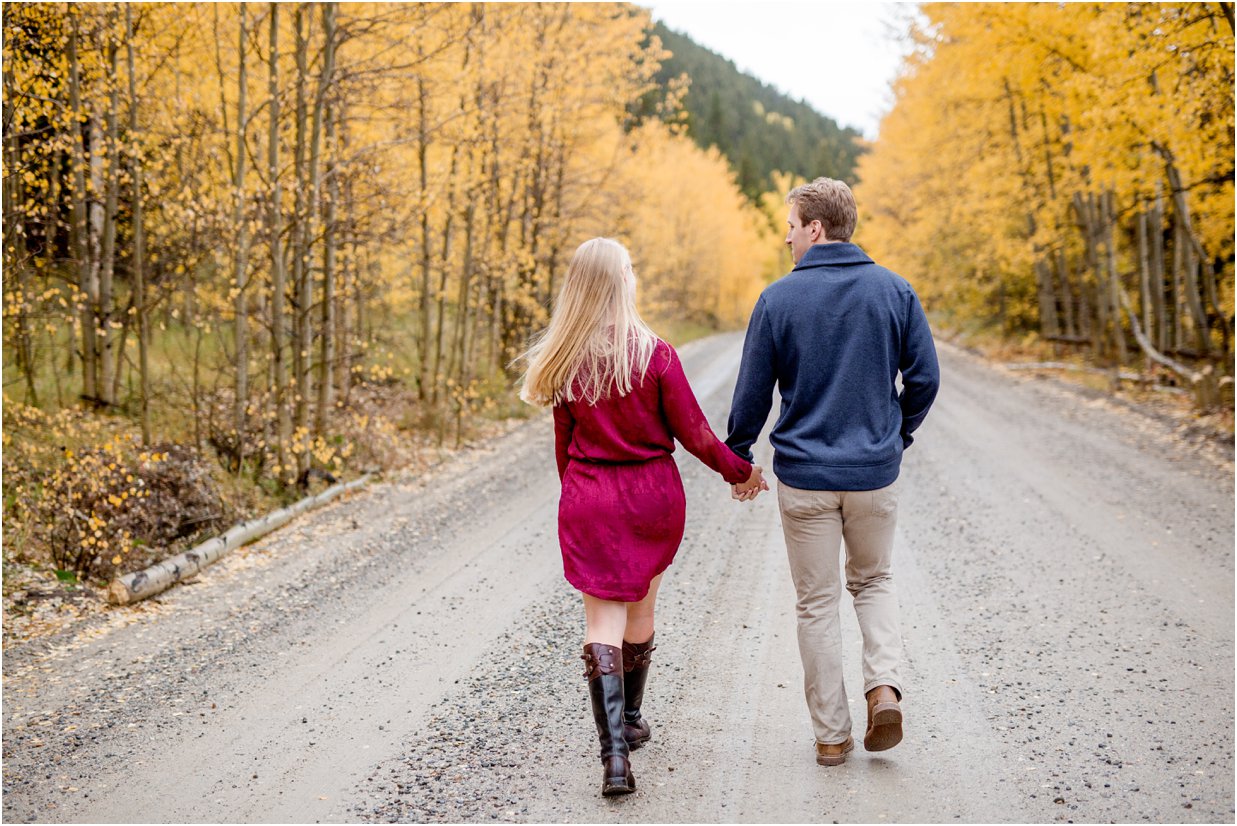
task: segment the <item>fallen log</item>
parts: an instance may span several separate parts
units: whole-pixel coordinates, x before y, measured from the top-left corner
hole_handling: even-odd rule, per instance
[[[298,515],[327,502],[350,490],[364,485],[370,478],[369,473],[354,481],[335,485],[313,496],[307,497],[289,506],[272,512],[264,516],[235,526],[223,534],[196,546],[188,551],[142,570],[124,575],[113,580],[107,592],[109,602],[118,605],[127,605],[160,593],[217,561],[232,550],[267,534],[282,526]]]
[[[1081,372],[1105,376],[1111,378],[1114,372],[1111,368],[1107,369],[1084,365],[1080,365],[1061,362],[1035,362],[1033,363],[1006,363],[1002,365],[1008,370],[1061,370]],[[1155,379],[1149,376],[1120,369],[1116,374],[1121,380],[1140,383],[1153,383]]]

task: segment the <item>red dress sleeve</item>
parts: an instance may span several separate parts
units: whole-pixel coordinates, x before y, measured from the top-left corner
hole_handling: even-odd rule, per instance
[[[555,441],[555,449],[558,473],[561,481],[566,471],[569,459],[568,450],[575,424],[575,420],[565,402],[554,405],[553,410]]]
[[[673,436],[692,454],[732,485],[747,481],[752,471],[751,463],[738,456],[716,437],[702,411],[686,377],[676,352],[671,346],[665,345],[669,351],[667,366],[659,378],[662,412]]]

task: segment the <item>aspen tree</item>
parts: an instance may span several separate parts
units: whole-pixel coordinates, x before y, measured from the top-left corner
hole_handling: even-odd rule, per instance
[[[143,200],[143,161],[139,151],[138,124],[139,100],[137,90],[134,51],[134,34],[131,3],[125,5],[127,70],[129,93],[129,138],[135,146],[130,153],[132,188],[133,253],[132,263],[134,299],[132,303],[136,310],[138,333],[139,363],[139,415],[143,447],[151,444],[149,341],[150,336],[145,275],[146,268],[145,259],[146,254]]]
[[[236,234],[233,275],[234,311],[234,359],[235,377],[232,427],[236,452],[236,473],[241,473],[244,465],[247,433],[246,414],[249,403],[248,338],[248,219],[246,214],[245,167],[247,153],[246,137],[249,115],[246,110],[247,70],[246,58],[247,46],[246,3],[241,2],[238,9],[237,89],[235,151],[233,182],[235,200],[233,218]]]

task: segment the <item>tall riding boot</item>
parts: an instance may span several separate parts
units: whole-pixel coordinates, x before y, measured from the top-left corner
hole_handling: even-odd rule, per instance
[[[652,635],[645,643],[623,642],[623,655],[625,702],[623,715],[624,721],[624,737],[631,749],[638,749],[651,738],[651,729],[648,722],[641,717],[641,705],[652,653],[655,649]]]
[[[600,743],[600,754],[603,765],[602,795],[607,796],[626,794],[635,791],[635,783],[629,760],[629,748],[624,736],[623,712],[624,706],[624,689],[622,649],[609,645],[600,643],[586,643],[582,657],[586,667],[585,676],[588,680],[593,712]]]

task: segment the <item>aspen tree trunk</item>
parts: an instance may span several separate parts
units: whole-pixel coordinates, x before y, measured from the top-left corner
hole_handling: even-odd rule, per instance
[[[537,270],[546,174],[545,163],[545,127],[541,114],[541,93],[549,82],[545,65],[538,65],[530,87],[527,108],[526,139],[530,144],[525,152],[531,151],[528,167],[530,171],[527,184],[522,188],[522,206],[520,218],[520,248],[526,252],[517,268],[517,302],[511,308],[511,317],[504,335],[504,358],[518,348],[517,341],[522,340],[530,330],[532,319],[529,303],[537,303],[539,290]],[[547,20],[540,14],[534,53],[544,55]]]
[[[233,180],[234,190],[234,220],[237,236],[234,263],[234,291],[235,396],[233,415],[233,430],[236,438],[237,474],[242,472],[245,458],[246,416],[249,398],[247,307],[248,277],[248,243],[247,220],[245,213],[245,172],[247,119],[246,102],[247,81],[246,58],[246,5],[243,1],[239,6],[238,61],[238,90],[235,167]]]
[[[464,202],[462,207],[463,239],[462,263],[459,272],[457,295],[455,306],[455,323],[449,340],[446,346],[447,354],[446,376],[455,382],[457,387],[463,387],[462,379],[464,368],[462,357],[462,341],[467,327],[468,317],[469,291],[471,287],[474,249],[472,216],[476,195],[476,183],[470,183],[464,194]],[[466,180],[474,182],[476,172],[472,153],[466,153],[466,170],[464,174]],[[465,104],[461,99],[461,107]]]
[[[457,351],[456,359],[459,366],[459,385],[466,388],[470,386],[476,366],[473,361],[471,341],[475,337],[483,293],[483,277],[479,270],[487,261],[489,232],[483,230],[478,238],[476,222],[477,203],[487,188],[486,119],[494,119],[497,115],[492,106],[487,110],[486,93],[488,29],[484,4],[477,4],[472,7],[474,27],[478,34],[476,53],[477,68],[472,94],[477,120],[476,126],[478,151],[469,153],[469,174],[470,186],[466,194],[466,205],[464,215],[464,261],[461,277]]]
[[[107,383],[102,364],[102,353],[107,333],[103,324],[101,294],[102,247],[104,234],[104,215],[106,203],[106,183],[104,173],[105,133],[96,117],[92,115],[88,123],[91,151],[88,157],[87,243],[89,250],[91,302],[94,331],[94,350],[92,354],[97,376],[95,405],[103,404]]]
[[[1041,335],[1048,337],[1055,337],[1060,335],[1059,323],[1057,318],[1055,298],[1052,289],[1052,277],[1050,263],[1045,258],[1038,258],[1034,264],[1038,289],[1038,297]]]
[[[342,234],[343,262],[341,269],[341,283],[339,293],[339,307],[337,336],[338,350],[337,360],[339,365],[337,376],[340,394],[346,406],[350,401],[351,383],[353,360],[353,324],[350,311],[352,295],[358,290],[357,271],[357,252],[355,206],[352,181],[350,177],[343,182],[343,210],[347,216]],[[341,156],[347,153],[347,129],[343,128],[344,121],[343,102],[341,99],[339,118],[341,127],[339,133]]]
[[[1167,322],[1165,294],[1165,278],[1163,232],[1163,204],[1161,183],[1157,180],[1155,186],[1155,197],[1151,213],[1148,218],[1152,296],[1155,326],[1155,337],[1148,333],[1149,342],[1153,342],[1160,352],[1167,352],[1169,348],[1169,330]]]
[[[194,441],[196,450],[201,452],[203,448],[203,443],[201,423],[201,381],[200,370],[203,333],[201,325],[192,323],[194,319],[186,318],[186,323],[190,324],[195,336],[195,343],[192,370],[192,397],[194,432]]]
[[[129,119],[129,138],[135,145],[130,157],[133,193],[131,207],[133,226],[133,245],[132,267],[134,296],[132,303],[136,310],[138,339],[139,405],[143,447],[151,444],[149,369],[149,323],[146,302],[144,213],[143,204],[143,164],[136,147],[138,131],[138,101],[135,72],[134,35],[132,20],[132,5],[126,3],[125,10],[127,68],[130,100]]]
[[[567,220],[564,216],[563,207],[566,165],[565,138],[560,136],[557,149],[554,154],[555,162],[554,193],[552,202],[553,206],[550,227],[552,231],[549,250],[546,259],[546,267],[548,275],[547,292],[545,305],[552,311],[555,298],[555,277],[559,264],[559,258],[561,254],[562,239],[566,233]]]
[[[309,468],[309,425],[310,381],[312,278],[309,266],[310,225],[315,207],[311,182],[306,178],[313,174],[309,168],[315,158],[306,161],[307,146],[306,139],[315,140],[315,135],[308,135],[308,105],[306,97],[308,38],[306,32],[307,4],[298,4],[295,15],[296,45],[295,59],[297,68],[296,93],[296,143],[295,147],[296,195],[293,272],[296,294],[294,321],[294,337],[295,408],[296,468],[298,475]]]
[[[475,204],[474,194],[470,192],[466,197],[467,205],[464,212],[464,249],[457,301],[457,323],[454,331],[450,358],[448,364],[448,375],[455,376],[460,386],[464,386],[467,367],[465,360],[464,343],[467,334],[470,306],[469,298],[472,284],[474,241],[473,237]]]
[[[372,314],[368,312],[368,307],[363,299],[371,294],[366,291],[359,291],[356,304],[358,333],[362,335],[366,350],[375,341],[374,330],[374,322]],[[369,284],[380,283],[381,271],[379,263],[375,257],[367,251],[366,256],[366,271]]]
[[[1089,332],[1093,350],[1097,357],[1103,354],[1103,335],[1105,327],[1103,309],[1103,279],[1098,276],[1099,266],[1091,204],[1093,197],[1089,193],[1085,200],[1080,192],[1074,194],[1074,204],[1079,230],[1083,235],[1085,243],[1084,261],[1085,265],[1080,272],[1080,294],[1082,298],[1082,311]],[[1094,288],[1097,300],[1094,319],[1091,318],[1087,298],[1091,293]],[[1091,274],[1093,283],[1088,283],[1087,273]]]
[[[1183,269],[1183,287],[1194,334],[1196,347],[1203,357],[1210,355],[1210,345],[1206,318],[1202,308],[1197,275],[1199,264],[1193,245],[1188,241],[1188,231],[1183,223],[1179,237],[1183,247],[1184,264]]]
[[[100,329],[100,401],[110,405],[116,402],[115,380],[118,369],[115,350],[117,338],[113,332],[115,302],[114,293],[119,178],[120,174],[118,119],[118,93],[116,77],[118,65],[118,47],[113,33],[112,18],[113,11],[109,11],[107,41],[108,64],[110,68],[106,132],[107,159],[105,185],[105,202],[102,214],[102,246],[98,285],[98,322]]]
[[[492,248],[495,236],[483,226],[479,231],[476,225],[476,203],[493,203],[494,199],[478,201],[478,197],[484,198],[485,188],[484,183],[478,187],[478,194],[470,199],[470,210],[466,217],[466,226],[471,237],[479,238],[480,249],[472,255],[472,271],[473,292],[471,320],[466,329],[466,337],[463,347],[464,358],[471,371],[478,367],[478,341],[484,334],[484,326],[487,317],[485,311],[490,304],[486,297],[491,294],[492,270]],[[492,361],[482,366],[487,371],[492,367]]]
[[[64,408],[63,390],[61,380],[61,369],[57,367],[56,352],[63,352],[63,371],[66,378],[73,378],[77,365],[75,359],[78,349],[77,325],[73,323],[74,319],[70,317],[64,326],[63,333],[66,338],[66,343],[50,348],[53,377],[55,381],[58,407]],[[72,210],[72,184],[66,186],[63,172],[52,176],[51,203],[61,205],[67,202]],[[58,250],[61,222],[58,217],[49,223],[49,249]],[[58,150],[52,153],[58,170],[69,168],[71,178],[70,155],[63,150]],[[68,251],[70,257],[76,256],[72,230],[72,217],[69,223]],[[48,330],[48,337],[53,342],[57,339],[59,332]]]
[[[272,271],[271,326],[271,348],[273,380],[272,395],[276,410],[276,448],[280,479],[286,479],[288,467],[287,447],[290,438],[291,428],[288,406],[288,389],[287,366],[285,359],[285,307],[286,281],[282,243],[282,215],[279,150],[279,107],[278,64],[278,3],[272,2],[269,11],[270,17],[268,85],[269,101],[268,174],[271,189],[268,211],[268,225],[267,229]]]
[[[505,357],[503,326],[505,322],[505,284],[498,280],[493,298],[493,313],[491,317],[491,321],[488,352],[487,356],[490,363],[505,366],[506,361]]]
[[[496,272],[492,280],[494,313],[492,318],[490,350],[490,362],[504,368],[515,353],[510,350],[511,333],[517,326],[517,317],[508,300],[508,275],[504,272]],[[519,164],[513,166],[509,191],[498,230],[498,248],[500,261],[506,259],[516,216],[516,209],[520,194],[527,188],[523,178],[527,176]],[[498,120],[495,118],[493,137],[495,164],[495,190],[499,193],[501,184],[497,165],[501,143]]]
[[[1172,352],[1178,355],[1183,347],[1183,329],[1181,305],[1181,300],[1185,246],[1181,237],[1181,229],[1178,222],[1174,222],[1173,229],[1173,257],[1170,308],[1173,332],[1172,341]]]
[[[1224,353],[1228,353],[1231,331],[1228,318],[1219,304],[1214,267],[1194,228],[1191,211],[1186,198],[1186,191],[1179,172],[1168,150],[1162,150],[1167,173],[1185,238],[1190,245],[1202,273],[1191,267],[1187,268],[1187,287],[1189,291],[1191,312],[1197,323],[1201,318],[1202,340],[1200,347],[1204,355],[1208,355],[1210,350],[1208,334],[1210,327],[1203,309],[1197,282],[1200,274],[1202,279],[1202,289],[1219,321]]]
[[[1221,352],[1224,356],[1222,362],[1227,372],[1232,366],[1231,354],[1232,328],[1231,319],[1220,306],[1216,271],[1212,259],[1205,256],[1201,261],[1202,269],[1201,274],[1208,303],[1214,312],[1221,336]],[[1202,250],[1201,243],[1198,249]]]
[[[464,193],[464,212],[471,210],[475,187],[474,153],[465,147],[464,172],[460,175],[459,142],[453,149],[449,175],[447,218],[444,229],[444,239],[438,309],[440,323],[435,352],[435,373],[438,374],[445,347],[446,365],[442,375],[448,384],[454,383],[457,400],[465,390],[460,381],[460,365],[457,359],[458,349],[455,345],[466,322],[466,296],[471,264],[471,238],[466,227],[465,246],[462,265],[459,276],[460,285],[455,308],[455,322],[449,338],[445,337],[445,304],[447,293],[448,273],[452,265],[450,256],[461,178],[469,182]],[[471,37],[466,37],[464,52],[459,70],[462,88],[458,97],[458,110],[462,113],[469,110],[467,87],[463,87],[463,81],[468,78],[469,67],[474,59],[474,45]],[[474,6],[473,19],[475,24],[477,11]]]
[[[11,323],[15,329],[13,336],[17,365],[26,385],[26,402],[37,407],[39,403],[34,378],[35,369],[34,344],[25,307],[30,298],[30,269],[27,265],[26,221],[26,202],[21,172],[22,164],[21,140],[14,131],[10,130],[4,141],[4,206],[5,210],[4,239],[6,262],[11,272],[16,271],[15,281],[22,296],[22,309],[12,317]],[[4,97],[4,123],[12,123],[14,102],[7,93]],[[7,65],[3,73],[5,90],[15,89],[12,73]],[[53,248],[54,239],[49,239],[49,248]]]
[[[471,375],[480,366],[487,370],[492,365],[479,365],[478,360],[476,343],[481,332],[483,300],[484,302],[485,283],[484,278],[479,275],[473,279],[471,321],[467,329],[463,349],[464,358]]]
[[[1099,247],[1099,232],[1097,212],[1094,193],[1088,193],[1085,204],[1085,224],[1088,241],[1087,250],[1088,268],[1093,280],[1094,308],[1095,314],[1094,337],[1096,353],[1102,355],[1107,350],[1106,339],[1108,331],[1109,320],[1107,293],[1108,295],[1107,279],[1104,272]]]
[[[121,381],[125,374],[122,369],[131,321],[135,314],[136,309],[133,303],[133,296],[131,290],[129,305],[122,311],[118,313],[121,318],[116,350],[114,358],[117,369],[113,371],[112,393],[110,398],[119,399],[121,392]],[[132,394],[132,375],[130,370],[129,381],[129,393]]]
[[[61,371],[57,369],[55,355],[59,346],[56,337],[56,333],[48,328],[47,335],[49,351],[52,355],[53,377],[56,394],[57,405],[61,408],[65,406],[63,389],[61,379]],[[66,354],[66,360],[69,365],[73,365],[74,352],[70,349]],[[71,328],[68,333],[72,338],[73,334]],[[74,339],[70,338],[71,344]]]
[[[1094,332],[1095,324],[1090,299],[1090,288],[1087,277],[1087,264],[1085,260],[1080,263],[1077,273],[1077,315],[1079,326],[1079,337],[1094,341]]]
[[[1057,275],[1060,281],[1060,290],[1058,294],[1052,275],[1053,254],[1047,253],[1047,274],[1052,284],[1050,288],[1054,297],[1054,304],[1059,305],[1058,326],[1064,323],[1064,334],[1071,338],[1078,338],[1079,332],[1075,318],[1075,303],[1070,281],[1070,272],[1063,247],[1058,249],[1055,254]],[[1046,111],[1041,102],[1039,114],[1049,199],[1051,203],[1057,201],[1055,170],[1050,141]],[[1055,228],[1057,236],[1061,236],[1061,228],[1059,222]]]
[[[428,209],[428,167],[427,160],[429,141],[429,129],[427,107],[428,95],[424,78],[419,72],[417,77],[418,107],[417,151],[419,176],[419,220],[421,240],[419,309],[420,319],[420,332],[417,351],[420,368],[418,386],[418,397],[422,402],[427,399],[433,380],[429,355],[431,335],[431,271],[432,253]],[[418,58],[423,60],[423,51],[418,44]]]
[[[1153,336],[1153,313],[1151,292],[1150,261],[1147,226],[1149,221],[1145,210],[1140,210],[1136,219],[1136,231],[1138,251],[1140,282],[1140,304],[1142,311],[1142,323],[1149,343]],[[1149,353],[1144,352],[1144,370],[1150,372],[1152,359]]]
[[[1056,253],[1057,269],[1061,284],[1061,295],[1062,311],[1064,316],[1066,334],[1072,338],[1078,338],[1081,334],[1075,315],[1076,300],[1072,288],[1068,263],[1064,248],[1059,248]]]
[[[1084,206],[1086,231],[1088,239],[1088,264],[1094,280],[1095,312],[1096,325],[1093,338],[1096,343],[1096,352],[1102,355],[1108,350],[1108,343],[1113,344],[1113,357],[1119,360],[1124,353],[1118,338],[1119,333],[1114,327],[1120,323],[1120,317],[1114,313],[1113,308],[1116,298],[1113,292],[1108,266],[1109,249],[1107,219],[1103,195],[1097,197],[1094,193],[1088,193]]]
[[[1101,198],[1101,206],[1104,230],[1104,241],[1108,274],[1108,282],[1110,286],[1110,310],[1113,327],[1113,338],[1119,365],[1125,362],[1128,350],[1127,343],[1121,321],[1121,303],[1122,289],[1117,262],[1115,235],[1116,218],[1113,192],[1109,189]]]
[[[68,51],[72,149],[71,163],[73,180],[72,201],[72,246],[77,260],[81,334],[81,355],[83,366],[82,398],[92,401],[98,398],[98,372],[95,306],[97,298],[97,284],[90,241],[88,208],[87,169],[81,125],[83,114],[78,46],[80,21],[77,12],[70,10],[72,22],[70,29]]]
[[[310,157],[311,187],[309,214],[316,217],[322,214],[321,203],[322,138],[324,119],[328,130],[328,152],[334,152],[332,141],[334,128],[329,98],[333,93],[337,3],[330,2],[322,5],[322,14],[324,34],[323,64],[319,78],[313,116]],[[334,249],[333,245],[334,197],[329,197],[324,244],[324,285],[322,315],[322,323],[319,333],[322,338],[320,377],[315,418],[315,434],[322,434],[331,398],[330,386],[333,313],[333,286]],[[307,265],[305,281],[310,288],[308,296],[312,302],[312,277]],[[307,354],[312,344],[312,339],[307,335],[303,340]],[[312,329],[306,316],[306,333]],[[306,455],[302,470],[308,467],[308,455]],[[308,370],[305,395],[309,394]],[[308,354],[305,367],[309,367]]]
[[[437,325],[433,353],[431,404],[437,406],[439,399],[439,390],[443,380],[443,376],[441,371],[446,320],[447,283],[450,270],[454,220],[457,194],[457,179],[459,148],[458,143],[452,150],[452,157],[448,177],[449,185],[439,264],[439,280],[436,290],[436,309]]]
[[[323,223],[323,272],[320,344],[320,364],[316,418],[316,429],[320,434],[325,431],[327,414],[333,404],[334,375],[337,319],[336,276],[337,206],[339,197],[338,170],[333,156],[327,170],[327,193]],[[334,152],[335,133],[336,129],[332,104],[328,103],[326,133],[328,151]]]

